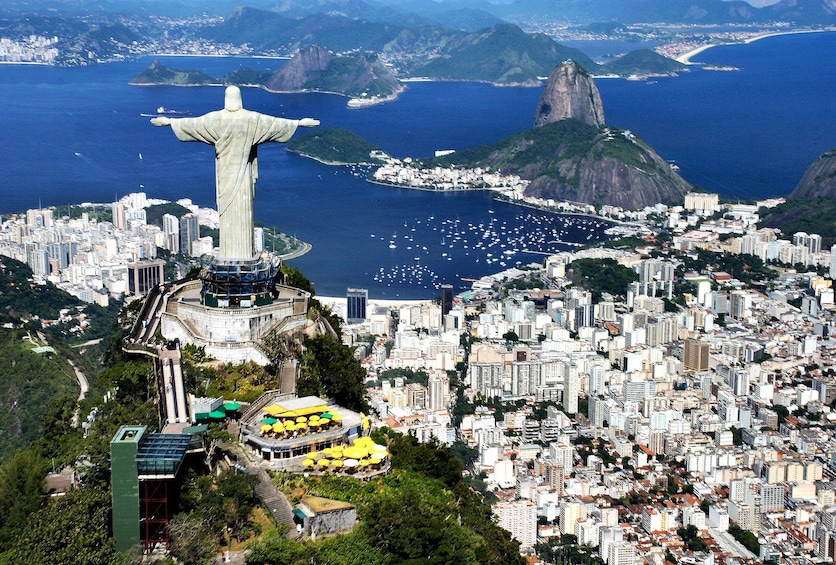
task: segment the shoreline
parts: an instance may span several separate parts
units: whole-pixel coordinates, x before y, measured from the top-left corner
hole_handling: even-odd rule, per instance
[[[416,187],[373,180],[367,177],[365,180],[372,184],[402,189],[441,193],[486,191],[495,193],[492,199],[495,201],[557,215],[575,216],[592,218],[612,223],[614,226],[634,226],[634,223],[598,214],[592,214],[587,212],[569,211],[559,209],[540,206],[520,200],[511,199],[502,197],[502,192],[489,188],[478,188],[460,189],[440,190],[422,187]],[[560,201],[572,206],[584,205],[584,203],[575,203],[568,201]]]
[[[379,163],[351,162],[331,162],[303,152],[299,150],[285,148],[285,151],[302,157],[310,159],[327,166],[351,166],[374,167],[378,167],[382,165]]]
[[[835,32],[836,28],[827,28],[823,29],[811,29],[761,32],[742,40],[734,41],[711,43],[704,44],[690,50],[674,58],[676,61],[686,65],[700,65],[705,63],[691,61],[692,58],[705,51],[713,47],[733,45],[747,45],[766,38],[788,35],[814,33]]]
[[[284,262],[303,256],[312,250],[312,244],[306,242],[302,242],[302,246],[298,249],[289,253],[282,255],[277,256]]]
[[[468,188],[446,189],[435,189],[426,187],[405,185],[376,180],[366,177],[366,182],[377,185],[410,190],[417,190],[427,192],[444,193],[486,191],[497,192],[490,188]]]

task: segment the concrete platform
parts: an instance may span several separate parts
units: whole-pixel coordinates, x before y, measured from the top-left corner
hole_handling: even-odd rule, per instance
[[[160,331],[167,340],[179,339],[181,343],[204,347],[207,354],[223,362],[239,363],[250,360],[262,365],[268,364],[269,360],[262,346],[262,340],[273,330],[292,331],[306,324],[310,294],[292,287],[277,286],[278,296],[270,305],[224,308],[204,306],[200,299],[201,281],[190,281],[173,289],[165,298],[160,313]]]

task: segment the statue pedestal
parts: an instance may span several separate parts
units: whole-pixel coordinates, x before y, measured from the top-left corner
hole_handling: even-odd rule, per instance
[[[272,331],[293,331],[306,325],[310,294],[299,289],[278,284],[280,262],[278,258],[270,259],[256,258],[251,261],[221,262],[213,261],[204,267],[199,280],[186,282],[176,286],[167,294],[160,315],[160,331],[167,340],[179,339],[181,343],[205,347],[206,353],[224,362],[236,363],[251,360],[262,365],[270,363],[262,344],[262,340]]]
[[[244,261],[226,261],[214,259],[203,267],[200,274],[201,287],[201,303],[207,306],[222,308],[244,308],[269,305],[277,295],[276,287],[281,276],[281,260],[276,256],[260,256]]]

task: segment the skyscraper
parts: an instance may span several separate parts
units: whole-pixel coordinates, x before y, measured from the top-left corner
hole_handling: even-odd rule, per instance
[[[165,236],[165,248],[172,252],[176,253],[180,251],[180,227],[179,220],[176,216],[169,214],[164,214],[162,219],[163,223],[163,232]]]
[[[686,369],[690,369],[696,371],[703,371],[708,369],[709,357],[709,343],[692,339],[687,339],[684,345],[684,355],[683,362]]]
[[[368,296],[368,289],[347,288],[347,304],[346,319],[347,323],[352,324],[362,323],[366,319],[366,315]]]
[[[440,286],[441,290],[441,296],[442,318],[448,314],[452,310],[453,296],[453,286],[449,284],[444,284]]]
[[[199,232],[198,219],[197,215],[189,213],[184,215],[180,219],[180,251],[184,254],[190,256],[192,255],[192,242],[199,238]]]

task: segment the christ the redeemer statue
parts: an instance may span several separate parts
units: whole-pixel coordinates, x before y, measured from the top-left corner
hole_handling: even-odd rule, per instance
[[[150,122],[158,126],[170,126],[180,141],[197,141],[216,146],[216,194],[220,223],[220,247],[218,259],[223,261],[252,260],[255,254],[253,231],[254,225],[253,205],[257,175],[257,146],[266,142],[287,142],[299,127],[313,127],[319,125],[319,121],[311,118],[292,120],[267,115],[243,109],[240,89],[234,85],[226,88],[224,109],[193,118],[155,117]]]

